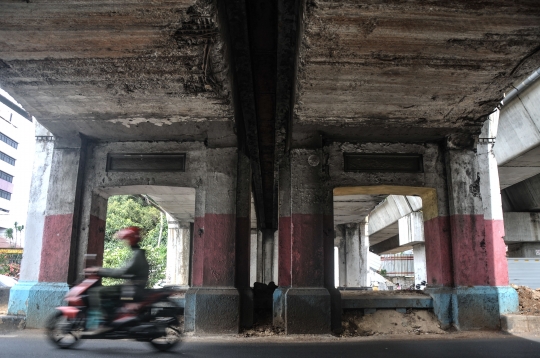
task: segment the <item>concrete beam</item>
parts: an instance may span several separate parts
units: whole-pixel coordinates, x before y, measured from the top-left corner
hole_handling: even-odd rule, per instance
[[[385,253],[389,253],[390,251],[395,249],[399,247],[399,235],[396,235],[396,236],[371,246],[370,247],[370,251],[376,254],[380,255]]]
[[[534,212],[507,212],[503,214],[504,219],[505,237],[504,239],[505,243],[524,242],[540,242],[540,213]]]
[[[403,217],[398,220],[399,230],[399,245],[402,246],[409,245],[417,243],[424,243],[424,225],[423,216],[422,212],[413,212],[408,215]]]
[[[369,236],[371,237],[381,230],[398,221],[400,218],[413,212],[422,209],[422,201],[420,197],[414,196],[389,195],[386,200],[374,209],[369,216]]]
[[[540,154],[540,82],[539,80],[523,92],[519,94],[517,98],[511,102],[505,105],[501,111],[497,136],[497,140],[493,150],[499,166],[499,173],[501,185],[503,189],[540,173],[540,161],[537,159]]]

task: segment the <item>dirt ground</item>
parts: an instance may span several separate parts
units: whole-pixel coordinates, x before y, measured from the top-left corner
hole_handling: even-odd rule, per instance
[[[519,313],[523,315],[527,315],[540,316],[540,289],[535,290],[530,288],[526,286],[520,286],[512,285],[513,288],[517,290],[519,297]]]
[[[441,329],[438,320],[432,313],[427,310],[409,310],[404,314],[398,312],[392,309],[381,309],[372,314],[365,315],[360,311],[350,311],[343,314],[342,319],[342,326],[343,332],[338,336],[343,337],[368,336],[378,335],[413,334],[417,335],[426,334],[446,334],[447,332]],[[244,331],[240,336],[247,337],[263,337],[283,335],[285,334],[283,330],[272,326],[270,317],[266,317],[260,322],[255,324],[253,328]]]
[[[378,309],[375,313],[371,314],[365,315],[358,311],[352,311],[344,313],[342,317],[342,323],[343,331],[342,336],[346,337],[397,334],[444,334],[447,332],[440,328],[440,325],[435,315],[427,310],[409,310],[404,314],[391,309]]]
[[[350,290],[348,291],[340,291],[342,297],[351,296],[359,296],[363,295],[374,296],[388,297],[397,296],[413,296],[424,295],[428,296],[424,291],[420,290],[390,290],[382,291],[360,290]]]

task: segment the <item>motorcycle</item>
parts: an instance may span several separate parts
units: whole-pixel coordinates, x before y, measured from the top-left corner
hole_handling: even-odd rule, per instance
[[[169,297],[177,292],[170,288],[152,289],[146,289],[142,299],[138,301],[128,300],[130,301],[121,300],[120,305],[116,310],[105,332],[96,334],[87,329],[90,324],[88,317],[89,305],[88,289],[99,285],[100,276],[88,275],[82,282],[70,289],[65,298],[67,306],[57,307],[54,313],[48,320],[45,327],[47,336],[56,346],[66,349],[72,347],[83,339],[133,339],[140,341],[149,342],[152,346],[160,351],[168,351],[180,342],[182,334],[178,317],[183,314],[183,309],[174,303]]]

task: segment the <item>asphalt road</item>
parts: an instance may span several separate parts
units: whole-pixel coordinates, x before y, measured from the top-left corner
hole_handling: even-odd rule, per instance
[[[255,338],[189,338],[180,346],[169,353],[159,353],[146,343],[123,340],[117,341],[96,340],[83,342],[74,349],[62,350],[53,347],[38,330],[27,330],[0,335],[0,357],[26,357],[44,357],[48,358],[73,357],[152,357],[156,356],[171,357],[217,357],[221,358],[254,357],[282,358],[351,357],[381,358],[392,357],[436,358],[457,357],[461,358],[476,357],[497,358],[525,357],[530,358],[540,357],[540,336],[518,337],[499,334],[488,334],[486,338],[476,334],[473,338],[464,338],[454,337],[418,339],[414,336],[408,337],[378,339],[374,337],[366,338],[338,339],[331,337],[319,338],[272,337],[263,339]]]

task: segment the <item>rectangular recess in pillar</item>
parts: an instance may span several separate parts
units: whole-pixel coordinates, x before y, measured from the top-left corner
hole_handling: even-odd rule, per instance
[[[109,153],[107,159],[107,172],[185,172],[186,153],[156,153],[152,154],[142,153]]]
[[[344,153],[344,172],[389,172],[412,173],[423,173],[423,156],[419,154],[406,154],[364,153]]]

